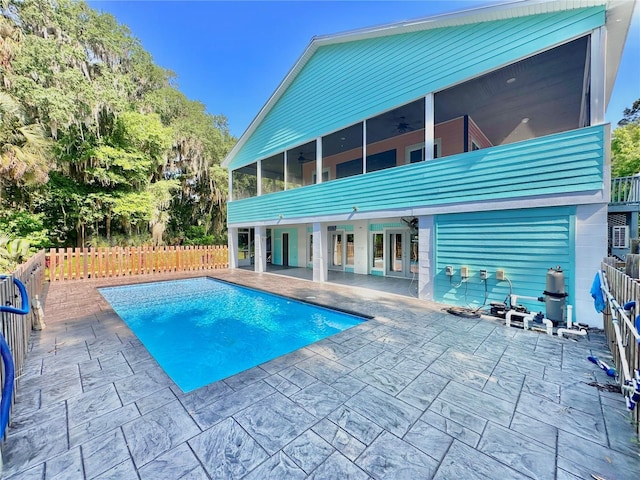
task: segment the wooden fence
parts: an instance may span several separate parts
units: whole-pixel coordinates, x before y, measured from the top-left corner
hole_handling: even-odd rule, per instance
[[[13,280],[15,277],[24,284],[27,292],[30,305],[30,312],[26,315],[21,315],[4,312],[0,312],[0,317],[2,333],[10,347],[14,361],[16,379],[21,374],[24,362],[27,355],[27,349],[32,327],[36,322],[36,309],[34,308],[36,296],[41,297],[44,285],[45,263],[45,250],[41,251],[20,266],[11,274],[4,279],[0,280],[0,303],[5,306],[21,307],[21,301]],[[4,367],[0,371],[0,385],[4,385]]]
[[[640,302],[640,283],[627,275],[616,267],[615,259],[607,258],[602,263],[602,268],[609,284],[610,292],[621,306],[630,301]],[[626,345],[625,354],[632,376],[635,370],[640,369],[640,355],[639,351],[640,347],[634,337],[631,335],[629,326],[620,318],[619,324],[623,341]],[[615,342],[615,334],[612,321],[612,318],[608,309],[603,312],[605,332],[614,360],[617,372],[622,372],[619,352]],[[636,432],[640,437],[640,405],[637,405],[633,412],[633,419],[635,423]]]
[[[47,256],[50,282],[59,281],[116,277],[187,271],[228,268],[228,246],[163,246],[159,247],[143,246],[135,247],[82,248],[51,249]]]

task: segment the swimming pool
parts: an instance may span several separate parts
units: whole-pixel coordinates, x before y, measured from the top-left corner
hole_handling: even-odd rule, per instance
[[[100,292],[172,379],[185,393],[230,376],[310,344],[363,322],[364,318],[308,304],[287,298],[220,281],[206,277],[192,279],[140,284],[128,286],[99,288]]]

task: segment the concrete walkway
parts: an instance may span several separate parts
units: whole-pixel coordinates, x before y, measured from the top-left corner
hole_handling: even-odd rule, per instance
[[[97,286],[164,279],[168,276],[51,284],[46,303],[47,329],[32,335],[31,349],[19,389],[10,429],[3,446],[4,478],[13,479],[263,479],[529,479],[634,479],[640,478],[640,450],[621,396],[595,387],[609,381],[605,374],[586,359],[589,354],[608,357],[603,336],[597,332],[575,341],[505,327],[498,321],[460,318],[441,312],[441,306],[404,297],[335,284],[320,284],[268,274],[222,270],[205,274],[287,295],[374,315],[375,319],[314,344],[188,394],[182,393],[97,292]]]

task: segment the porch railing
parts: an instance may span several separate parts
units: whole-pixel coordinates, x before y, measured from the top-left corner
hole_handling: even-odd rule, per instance
[[[640,175],[633,176],[613,178],[611,181],[611,193],[610,204],[627,204],[640,203]]]
[[[21,374],[24,362],[26,358],[28,343],[32,328],[36,321],[37,310],[34,308],[36,296],[41,298],[44,286],[45,262],[45,250],[41,251],[20,266],[11,274],[0,281],[0,305],[20,308],[22,300],[16,296],[17,292],[14,282],[14,278],[18,279],[25,287],[30,305],[29,314],[22,315],[6,312],[0,312],[0,319],[2,332],[13,356],[16,379]],[[4,367],[0,371],[0,385],[4,385]]]
[[[632,301],[640,302],[640,284],[615,266],[615,259],[607,258],[602,263],[602,269],[606,277],[610,292],[620,306]],[[624,321],[620,320],[618,323],[624,347],[624,353],[631,375],[640,368],[640,346],[636,340],[630,326]],[[622,359],[616,344],[616,334],[610,311],[607,309],[603,312],[605,332],[618,374],[622,376]],[[632,415],[636,432],[640,437],[640,405],[636,405]],[[635,322],[635,317],[630,320]]]
[[[47,255],[50,282],[59,281],[117,277],[200,270],[228,268],[228,246],[163,246],[157,247],[143,246],[140,247],[78,248],[70,248],[50,249]]]

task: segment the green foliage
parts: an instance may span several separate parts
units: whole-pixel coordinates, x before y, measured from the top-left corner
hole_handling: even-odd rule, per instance
[[[640,123],[640,98],[633,103],[632,108],[625,108],[623,113],[623,117],[618,123],[619,126],[622,126],[633,123]]]
[[[633,105],[631,109],[627,108],[624,112],[624,117],[619,123],[620,126],[613,131],[611,148],[612,156],[612,176],[616,177],[629,176],[640,173],[640,98]]]
[[[11,237],[0,235],[0,273],[8,273],[14,270],[17,265],[26,261],[30,253],[30,244],[26,239],[18,238],[11,239]]]
[[[207,113],[203,104],[188,99],[172,85],[172,73],[156,65],[127,27],[119,24],[112,16],[95,11],[82,0],[11,0],[3,2],[0,30],[0,109],[0,141],[6,146],[0,168],[0,218],[10,218],[6,212],[20,212],[31,219],[32,225],[22,233],[36,245],[52,244],[57,246],[135,243],[142,241],[181,242],[188,238],[217,239],[224,237],[227,191],[227,173],[219,164],[236,140],[229,134],[225,117]],[[191,235],[184,234],[196,223],[199,230]],[[11,160],[5,160],[5,152],[14,152]],[[43,185],[48,173],[50,181]]]
[[[35,214],[27,211],[0,211],[0,236],[23,238],[32,246],[37,250],[53,246],[48,236],[49,232],[44,223],[44,213],[39,213]]]

